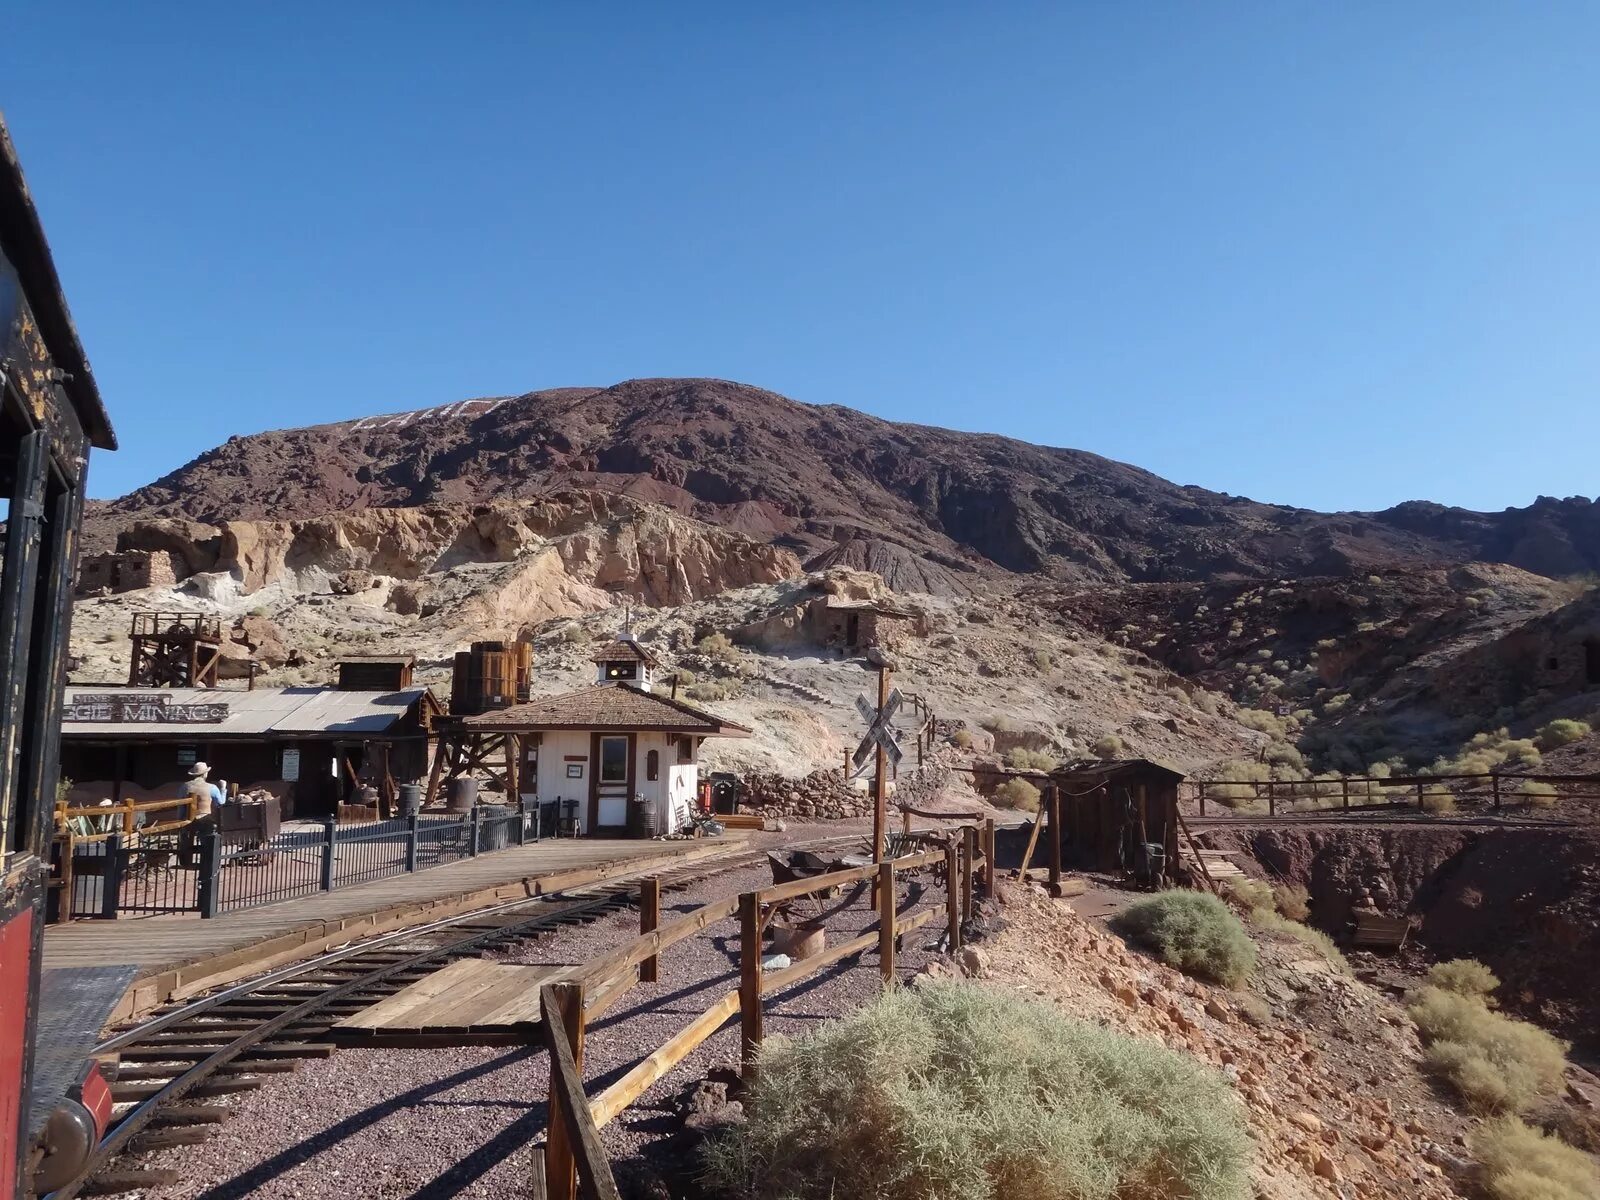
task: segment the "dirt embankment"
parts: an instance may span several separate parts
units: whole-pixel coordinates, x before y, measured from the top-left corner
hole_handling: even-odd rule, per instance
[[[1312,921],[1336,936],[1343,932],[1353,901],[1367,890],[1385,911],[1419,917],[1418,938],[1427,949],[1442,958],[1469,956],[1487,963],[1506,983],[1501,993],[1506,1007],[1572,1038],[1586,1054],[1600,1053],[1600,836],[1591,830],[1443,829],[1291,829],[1209,830],[1201,839],[1214,846],[1247,851],[1271,877],[1305,885],[1312,894]]]

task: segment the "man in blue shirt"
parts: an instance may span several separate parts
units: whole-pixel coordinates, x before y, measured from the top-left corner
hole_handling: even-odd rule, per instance
[[[193,818],[198,819],[210,818],[214,807],[220,807],[226,802],[224,794],[218,786],[209,782],[207,777],[210,769],[206,762],[196,762],[189,770],[190,781],[187,787],[187,794],[195,803]]]

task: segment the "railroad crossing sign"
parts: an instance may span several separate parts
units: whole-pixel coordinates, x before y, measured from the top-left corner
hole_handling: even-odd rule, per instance
[[[898,740],[899,734],[891,723],[904,702],[902,694],[897,687],[891,691],[881,708],[872,704],[865,696],[857,695],[856,708],[868,725],[868,730],[851,757],[858,770],[877,749],[881,748],[889,762],[897,767],[903,756]]]

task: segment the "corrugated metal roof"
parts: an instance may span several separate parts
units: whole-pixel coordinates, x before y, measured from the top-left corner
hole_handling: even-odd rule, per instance
[[[427,689],[421,686],[397,691],[358,691],[316,687],[259,688],[238,691],[200,688],[140,689],[89,686],[66,689],[66,704],[70,707],[79,695],[163,695],[169,704],[228,704],[228,717],[218,723],[176,724],[161,722],[102,722],[65,720],[62,726],[63,736],[185,735],[191,739],[277,734],[376,734],[386,732],[412,708]]]

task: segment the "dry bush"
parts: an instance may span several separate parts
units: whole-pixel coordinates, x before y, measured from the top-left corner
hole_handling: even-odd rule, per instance
[[[1040,789],[1028,781],[1017,777],[1007,780],[995,789],[992,798],[997,806],[1028,812],[1037,812],[1040,804]]]
[[[1091,749],[1096,757],[1102,759],[1116,759],[1124,753],[1125,747],[1121,738],[1115,734],[1106,734],[1095,741]]]
[[[735,693],[726,683],[712,682],[708,681],[692,684],[684,691],[688,699],[703,702],[711,702],[727,700]]]
[[[1009,766],[1015,770],[1025,770],[1050,771],[1057,765],[1057,757],[1046,751],[1037,751],[1020,747],[1010,750],[1006,757]]]
[[[974,738],[971,732],[964,728],[955,730],[950,739],[952,744],[961,749],[969,749],[973,744]]]
[[[1421,806],[1427,812],[1437,814],[1453,812],[1457,806],[1453,793],[1444,785],[1429,785],[1424,789],[1421,799]]]
[[[1254,971],[1257,950],[1239,919],[1220,899],[1207,893],[1173,890],[1135,903],[1114,918],[1111,927],[1125,938],[1155,952],[1164,962],[1189,974],[1231,986],[1239,984]]]
[[[710,1183],[746,1200],[832,1200],[855,1196],[885,1200],[995,1200],[1006,1196],[1040,1200],[1242,1200],[1247,1197],[1250,1142],[1237,1105],[1223,1077],[1164,1047],[1064,1016],[1048,1005],[972,983],[943,982],[894,991],[856,1013],[796,1039],[770,1038],[762,1049],[756,1083],[744,1101],[748,1122],[707,1143],[705,1158]]]
[[[1481,1165],[1488,1195],[1495,1200],[1589,1200],[1600,1195],[1600,1173],[1591,1157],[1515,1118],[1507,1117],[1486,1123],[1471,1135],[1470,1148]]]
[[[1427,973],[1428,984],[1462,996],[1479,998],[1487,1005],[1493,1006],[1489,998],[1500,985],[1500,980],[1487,966],[1474,959],[1455,959],[1434,964]]]
[[[1346,975],[1351,972],[1348,962],[1330,936],[1320,930],[1280,915],[1270,908],[1260,908],[1251,914],[1252,921],[1260,928],[1292,937],[1316,952],[1330,964]]]
[[[1248,913],[1263,909],[1271,909],[1275,901],[1271,885],[1263,881],[1250,878],[1231,878],[1224,881],[1222,885],[1226,894],[1225,898],[1242,911]]]
[[[1545,782],[1529,780],[1523,783],[1518,792],[1529,806],[1539,808],[1554,808],[1558,802],[1558,792],[1554,785]]]
[[[589,641],[589,636],[582,625],[574,623],[563,628],[558,636],[563,640],[572,644]]]
[[[1558,719],[1550,722],[1540,729],[1537,734],[1537,742],[1542,749],[1549,750],[1577,741],[1593,732],[1587,722],[1571,719]]]
[[[1559,1087],[1565,1068],[1566,1044],[1537,1027],[1491,1011],[1480,996],[1464,995],[1437,986],[1425,986],[1408,998],[1409,1013],[1428,1045],[1426,1064],[1459,1093],[1474,1110],[1492,1112],[1522,1112],[1542,1095]]]
[[[729,664],[737,659],[737,649],[725,633],[714,632],[702,638],[697,645],[699,652],[712,660]]]
[[[1290,920],[1303,922],[1310,914],[1310,893],[1304,886],[1296,884],[1280,884],[1272,889],[1273,898],[1278,912]]]

